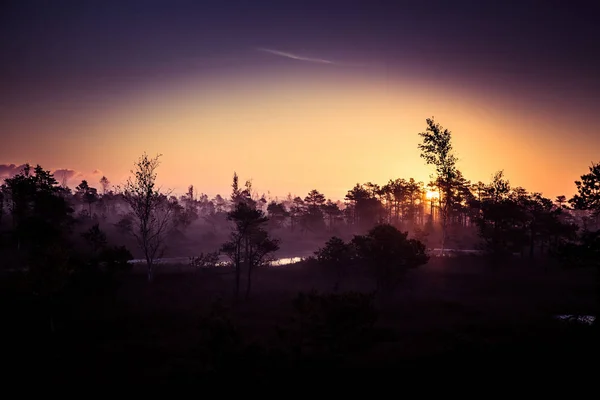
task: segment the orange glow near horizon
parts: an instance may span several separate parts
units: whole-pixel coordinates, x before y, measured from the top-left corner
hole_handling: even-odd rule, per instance
[[[427,191],[426,196],[427,199],[432,200],[430,199],[435,199],[439,198],[439,193],[436,191]]]
[[[564,133],[585,128],[563,121],[544,121],[510,108],[505,100],[492,99],[447,86],[440,89],[411,80],[355,79],[346,76],[330,79],[281,75],[277,78],[208,83],[202,80],[190,80],[170,90],[163,88],[132,95],[105,106],[83,110],[74,117],[66,110],[0,125],[4,129],[22,133],[21,140],[26,140],[31,132],[38,132],[37,138],[25,147],[22,143],[4,143],[0,150],[0,162],[20,164],[25,162],[38,163],[48,169],[68,168],[79,171],[94,185],[100,179],[91,172],[98,169],[116,185],[125,180],[136,159],[145,151],[149,154],[162,154],[158,183],[182,195],[191,183],[200,193],[229,195],[232,173],[237,172],[242,182],[251,178],[256,191],[282,197],[289,193],[302,196],[314,188],[334,200],[341,199],[357,183],[371,182],[385,184],[389,179],[414,177],[417,181],[429,182],[432,170],[418,155],[419,132],[425,130],[425,119],[431,117],[453,132],[454,147],[459,159],[458,166],[468,180],[488,182],[495,171],[504,169],[513,186],[522,186],[531,191],[540,191],[550,197],[574,192],[574,181],[587,170],[588,160],[595,160],[600,143],[586,143],[575,135],[570,135],[567,145]]]

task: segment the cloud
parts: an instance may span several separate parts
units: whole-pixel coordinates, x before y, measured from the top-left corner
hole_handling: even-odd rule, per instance
[[[284,52],[276,50],[265,48],[259,48],[256,50],[268,53],[282,57],[302,61],[325,64],[338,64],[329,60],[317,58],[306,57],[287,52]]]
[[[97,169],[96,169],[91,173],[94,175],[101,175],[104,173],[101,170]]]
[[[52,172],[55,178],[59,183],[60,184],[68,184],[68,181],[72,179],[76,178],[83,175],[79,172],[71,169],[59,169],[52,171]]]
[[[19,165],[18,166],[14,164],[0,164],[0,178],[9,178],[14,176],[18,174],[22,171],[25,166],[25,164]]]

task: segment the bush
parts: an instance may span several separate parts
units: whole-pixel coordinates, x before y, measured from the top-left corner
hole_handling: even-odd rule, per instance
[[[99,257],[101,265],[104,265],[105,271],[112,274],[117,272],[130,270],[132,266],[129,262],[133,257],[130,251],[124,246],[111,246],[103,249]]]
[[[369,231],[367,235],[355,236],[352,242],[356,250],[358,260],[373,274],[376,281],[378,292],[389,292],[399,283],[409,269],[415,268],[428,262],[429,258],[424,244],[417,239],[408,239],[408,232],[401,232],[390,224],[383,224],[375,227]]]
[[[338,237],[333,236],[329,239],[323,248],[321,248],[314,253],[318,262],[325,270],[325,275],[327,276],[331,275],[334,279],[334,285],[333,290],[337,292],[343,280],[348,274],[351,263],[355,257],[354,253],[354,249],[352,245],[346,243]]]
[[[192,268],[196,269],[201,268],[213,268],[217,266],[219,262],[219,252],[211,252],[206,254],[202,253],[197,257],[189,257],[189,264]]]

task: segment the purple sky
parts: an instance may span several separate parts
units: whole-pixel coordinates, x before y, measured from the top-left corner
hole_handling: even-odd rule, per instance
[[[75,115],[106,108],[146,91],[159,91],[198,76],[209,82],[255,80],[285,68],[313,74],[328,74],[334,67],[340,73],[384,76],[389,79],[430,83],[422,90],[435,91],[439,86],[462,92],[461,97],[475,90],[480,98],[499,99],[509,108],[512,119],[536,117],[553,125],[575,126],[585,120],[590,129],[575,128],[570,132],[580,143],[598,138],[600,100],[598,7],[591,1],[376,1],[297,1],[69,0],[16,0],[2,2],[0,13],[0,125],[5,150],[0,149],[0,163],[19,164],[29,160],[11,157],[19,146],[34,146],[43,134],[31,127],[67,120]],[[59,167],[71,168],[67,161]]]

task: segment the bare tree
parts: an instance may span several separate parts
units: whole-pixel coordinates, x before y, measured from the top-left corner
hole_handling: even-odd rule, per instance
[[[441,254],[443,254],[447,238],[447,225],[449,213],[452,207],[452,195],[453,183],[457,177],[457,170],[456,165],[457,159],[453,153],[451,138],[451,132],[435,122],[433,118],[427,118],[427,130],[418,134],[423,138],[423,142],[417,146],[421,151],[421,158],[425,159],[427,165],[434,165],[436,174],[435,181],[441,193],[441,197],[439,200],[439,213],[441,218],[442,228],[442,235]]]
[[[154,277],[154,268],[156,260],[164,255],[165,247],[165,236],[172,224],[171,215],[174,209],[169,198],[170,192],[163,193],[156,187],[157,169],[160,164],[159,160],[160,154],[152,159],[145,152],[134,165],[135,169],[130,172],[135,176],[129,178],[124,186],[123,193],[124,200],[130,205],[134,218],[134,223],[131,231],[144,255],[146,260],[148,281],[152,281]]]

